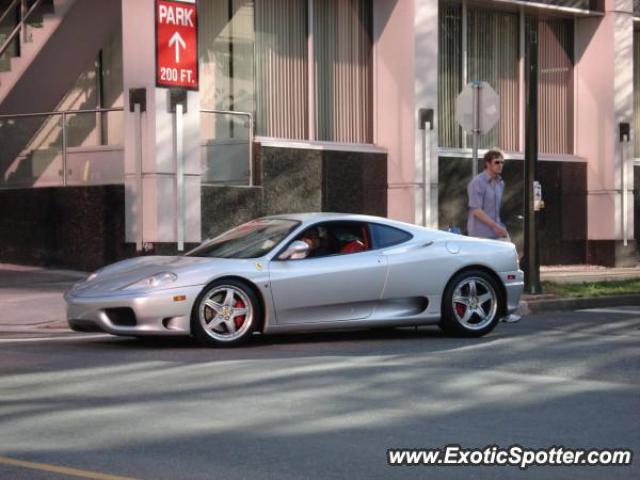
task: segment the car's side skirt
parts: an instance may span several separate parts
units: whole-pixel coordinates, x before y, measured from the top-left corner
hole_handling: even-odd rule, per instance
[[[375,319],[371,318],[360,320],[333,322],[311,323],[306,323],[279,325],[270,325],[263,333],[267,334],[276,333],[287,333],[317,331],[342,330],[347,330],[367,328],[430,325],[437,325],[440,320],[440,314],[430,314],[417,317],[413,317],[386,319]]]

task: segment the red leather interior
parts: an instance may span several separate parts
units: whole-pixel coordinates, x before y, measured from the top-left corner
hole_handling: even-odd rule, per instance
[[[364,243],[358,240],[353,240],[343,245],[340,251],[341,254],[361,252],[366,250]]]

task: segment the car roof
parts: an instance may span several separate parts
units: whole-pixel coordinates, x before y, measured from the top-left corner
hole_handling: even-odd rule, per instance
[[[309,212],[307,213],[299,213],[272,215],[264,218],[271,219],[284,219],[298,221],[306,225],[323,221],[354,221],[380,223],[408,230],[413,230],[418,226],[377,216],[359,214],[355,214],[331,212]]]

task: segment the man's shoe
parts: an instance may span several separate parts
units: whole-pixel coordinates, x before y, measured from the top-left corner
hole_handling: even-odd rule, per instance
[[[507,316],[502,318],[501,321],[501,322],[508,323],[515,323],[521,320],[521,316],[516,314],[511,314]]]

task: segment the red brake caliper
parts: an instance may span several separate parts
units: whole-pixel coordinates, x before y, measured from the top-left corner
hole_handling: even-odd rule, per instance
[[[458,303],[456,303],[455,306],[457,314],[461,317],[463,317],[465,313],[466,308],[465,305]]]
[[[240,328],[244,322],[245,321],[245,317],[244,315],[233,318],[236,326],[236,328]],[[235,304],[233,308],[245,308],[245,304],[241,301],[243,300],[238,299]]]

